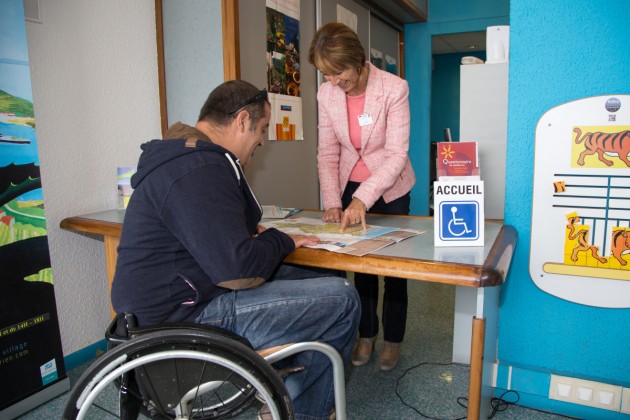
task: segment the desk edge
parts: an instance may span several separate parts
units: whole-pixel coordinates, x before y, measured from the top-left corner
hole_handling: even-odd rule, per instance
[[[507,225],[503,225],[486,259],[482,268],[481,281],[481,287],[488,287],[501,285],[507,276],[517,242],[517,233],[514,227]]]
[[[104,235],[107,236],[120,236],[122,228],[122,223],[97,220],[77,216],[75,217],[70,217],[63,219],[60,223],[60,227],[63,229],[70,230],[76,232],[84,232]]]

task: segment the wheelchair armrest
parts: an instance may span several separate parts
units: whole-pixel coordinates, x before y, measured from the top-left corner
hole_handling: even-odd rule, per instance
[[[126,342],[131,338],[129,331],[138,325],[134,314],[121,313],[116,315],[114,319],[110,323],[106,331],[105,336],[108,343],[113,346]]]

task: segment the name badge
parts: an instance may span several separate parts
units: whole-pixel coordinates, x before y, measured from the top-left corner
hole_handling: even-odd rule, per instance
[[[373,123],[371,116],[368,114],[361,114],[363,115],[359,115],[358,118],[359,126],[363,127],[364,126],[369,125]]]

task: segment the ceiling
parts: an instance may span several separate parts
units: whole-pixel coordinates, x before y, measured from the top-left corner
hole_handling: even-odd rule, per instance
[[[462,53],[480,51],[486,51],[486,31],[480,31],[478,32],[473,32],[453,34],[443,35],[434,35],[432,38],[432,54],[439,54]],[[476,48],[470,48],[469,45],[476,45]]]
[[[427,4],[428,0],[354,0],[358,3],[364,6],[378,17],[398,30],[402,32],[404,24],[411,23],[426,22],[427,18]]]
[[[428,0],[355,0],[356,2],[365,6],[374,14],[400,31],[404,31],[404,24],[423,22],[427,21]],[[470,53],[476,51],[486,51],[486,31],[479,31],[477,32],[472,32],[442,35],[434,35],[432,38],[432,54]],[[476,47],[470,48],[471,44]]]

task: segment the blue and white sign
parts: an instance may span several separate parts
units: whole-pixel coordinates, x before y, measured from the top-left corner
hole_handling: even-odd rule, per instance
[[[446,201],[441,203],[439,211],[441,215],[440,234],[440,239],[445,240],[476,239],[479,237],[479,203],[474,201],[470,202],[458,201]]]
[[[483,181],[473,180],[469,181],[434,182],[434,198],[435,246],[484,246],[484,204]]]

